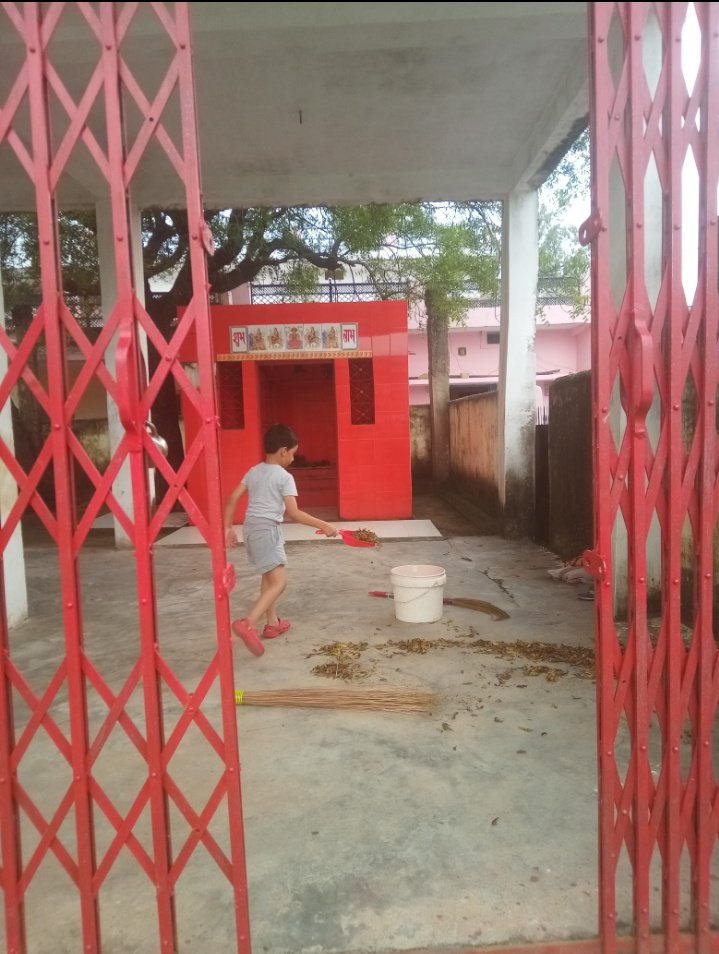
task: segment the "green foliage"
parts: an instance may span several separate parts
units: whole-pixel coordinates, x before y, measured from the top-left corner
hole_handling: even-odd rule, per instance
[[[87,326],[97,311],[99,304],[99,282],[95,216],[92,212],[64,213],[58,215],[58,234],[62,284],[78,320]],[[41,299],[39,245],[36,217],[29,213],[7,213],[0,216],[0,268],[2,272],[4,300],[6,312],[11,313],[19,306],[36,306]]]
[[[2,275],[5,309],[9,314],[18,304],[35,303],[39,298],[39,270],[37,229],[34,217],[28,214],[7,213],[0,216],[0,264]]]
[[[576,228],[566,225],[567,214],[572,207],[578,207],[581,201],[588,203],[590,183],[589,131],[585,131],[575,142],[539,191],[539,274],[546,276],[561,276],[565,281],[565,290],[571,297],[574,314],[586,312],[588,301],[588,275],[590,263],[589,249],[579,245]]]
[[[282,284],[284,291],[284,298],[288,301],[310,301],[317,297],[320,273],[318,269],[303,260],[295,260],[290,262],[287,268],[282,272],[278,269],[274,269],[274,278],[277,283]]]
[[[577,138],[545,182],[540,191],[540,197],[547,203],[553,204],[558,208],[565,208],[573,202],[589,195],[590,185],[590,155],[589,132],[586,130]]]
[[[311,299],[325,270],[332,272],[342,266],[348,275],[374,283],[380,295],[387,295],[388,283],[402,283],[402,295],[423,303],[438,321],[461,322],[477,297],[498,297],[501,256],[501,202],[468,202],[377,204],[350,207],[276,208],[216,210],[206,213],[216,244],[215,255],[207,259],[212,291],[223,292],[268,273],[285,285],[289,297]],[[563,213],[588,185],[588,148],[586,135],[572,148],[540,193],[540,273],[568,277],[577,285],[577,309],[581,308],[589,256],[562,221]],[[188,302],[191,291],[186,213],[180,210],[148,209],[143,214],[143,245],[146,282],[162,276],[172,284],[167,299],[176,306]],[[0,214],[0,256],[7,310],[19,302],[36,302],[39,298],[39,268],[36,224],[32,215]],[[64,288],[67,294],[91,301],[87,316],[96,308],[99,286],[95,216],[91,213],[63,213],[58,220]]]
[[[370,249],[368,254],[356,256],[378,290],[390,282],[401,282],[406,290],[403,295],[431,306],[434,318],[446,322],[458,322],[463,320],[468,310],[479,295],[495,295],[498,286],[501,242],[501,207],[496,203],[423,203],[408,206],[370,207],[385,225],[392,225],[381,244]]]

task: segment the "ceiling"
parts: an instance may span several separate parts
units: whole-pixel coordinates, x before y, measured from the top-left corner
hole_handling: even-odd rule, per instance
[[[203,191],[207,207],[354,203],[432,199],[501,198],[514,189],[538,184],[584,122],[587,111],[587,12],[585,3],[191,3]],[[98,61],[101,46],[71,4],[48,46],[48,58],[72,96],[79,98]],[[122,55],[149,99],[153,99],[173,52],[149,4],[144,4],[122,47]],[[141,163],[130,186],[138,206],[185,204],[179,181],[159,146],[153,145]],[[67,207],[89,205],[106,193],[106,185],[87,149],[75,149],[59,188],[60,201]],[[0,148],[0,208],[32,208],[35,199],[27,176],[5,142]],[[20,38],[0,12],[0,103],[5,101],[24,55]],[[57,146],[69,124],[65,111],[52,93],[52,132]],[[180,143],[179,112],[175,95],[162,118],[170,137]],[[106,142],[104,114],[99,98],[87,122],[103,148]],[[140,129],[140,113],[125,97],[125,122],[130,142]],[[12,124],[21,140],[32,142],[26,101]]]

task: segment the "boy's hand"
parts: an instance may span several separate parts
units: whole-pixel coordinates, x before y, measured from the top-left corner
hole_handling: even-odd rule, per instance
[[[322,532],[328,537],[336,537],[339,532],[336,527],[326,522],[322,528]]]
[[[226,530],[225,539],[225,546],[228,548],[233,548],[237,546],[239,542],[234,528],[231,527]]]

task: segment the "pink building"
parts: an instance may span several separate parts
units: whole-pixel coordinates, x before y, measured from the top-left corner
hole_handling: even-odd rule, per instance
[[[544,305],[537,318],[535,344],[537,399],[538,414],[547,409],[549,388],[554,379],[590,368],[590,326],[588,314],[575,317],[567,304]],[[452,399],[483,391],[496,390],[500,360],[500,324],[499,307],[481,306],[470,310],[465,325],[451,327],[449,336],[450,368],[450,391]],[[413,309],[409,324],[409,356],[410,402],[413,406],[429,404],[427,340],[422,313]]]

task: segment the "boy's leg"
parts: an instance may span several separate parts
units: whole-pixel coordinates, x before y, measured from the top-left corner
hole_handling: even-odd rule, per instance
[[[260,596],[246,617],[250,624],[255,627],[263,614],[267,614],[268,623],[277,623],[276,603],[286,586],[287,580],[286,569],[285,565],[280,565],[262,575],[260,592]]]
[[[260,596],[262,596],[271,585],[271,582],[268,577],[267,573],[262,575],[261,579]],[[268,608],[265,612],[265,617],[267,618],[272,608]]]
[[[265,617],[267,625],[277,625],[279,618],[277,612],[277,600],[286,586],[286,572],[282,591],[274,596],[273,602],[265,611]],[[266,579],[266,574],[262,576],[261,589],[261,596],[265,590],[271,587],[271,581]],[[278,569],[285,570],[284,565]]]

